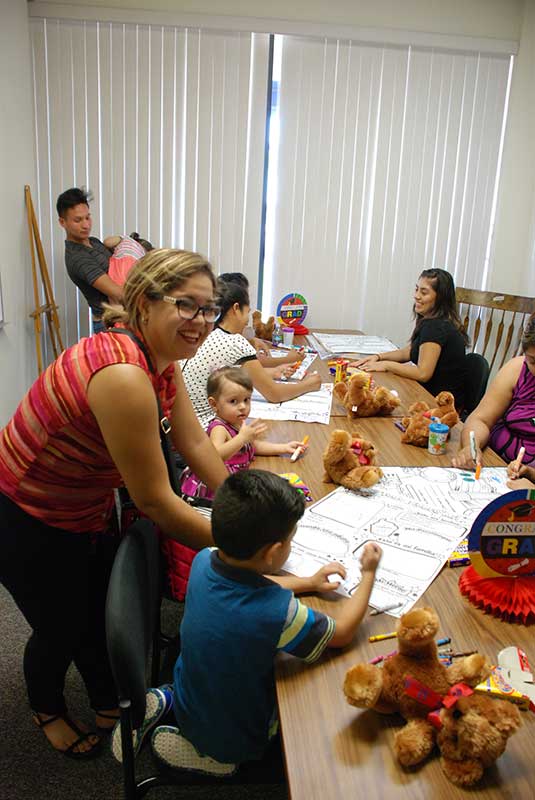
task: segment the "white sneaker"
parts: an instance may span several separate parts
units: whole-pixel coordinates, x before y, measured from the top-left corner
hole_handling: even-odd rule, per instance
[[[147,691],[146,698],[146,710],[144,720],[140,728],[132,732],[133,741],[134,757],[137,755],[146,736],[154,727],[166,712],[172,707],[173,699],[172,687],[166,685],[159,688],[152,688]],[[112,733],[111,742],[111,747],[113,755],[119,763],[122,763],[122,747],[120,721],[115,726]]]
[[[210,775],[229,776],[235,773],[237,769],[237,764],[219,762],[208,756],[201,756],[194,746],[180,734],[179,729],[171,726],[159,726],[154,731],[151,738],[151,743],[154,753],[166,766]]]

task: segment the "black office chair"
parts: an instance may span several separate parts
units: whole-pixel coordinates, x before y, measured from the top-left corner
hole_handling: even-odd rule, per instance
[[[485,393],[490,372],[490,368],[486,358],[478,353],[469,353],[465,357],[466,380],[465,403],[461,418],[464,421],[467,417],[477,406]]]
[[[153,675],[159,671],[159,651],[160,575],[160,552],[158,539],[151,521],[141,519],[132,524],[119,547],[111,573],[106,606],[106,632],[109,657],[119,699],[124,790],[124,800],[136,800],[143,797],[154,787],[168,785],[184,786],[214,784],[276,784],[285,783],[280,756],[273,748],[262,761],[242,765],[235,776],[224,778],[200,775],[162,768],[162,772],[136,784],[132,731],[142,724],[146,712],[147,669],[150,653],[153,648]],[[152,686],[159,682],[152,678]]]

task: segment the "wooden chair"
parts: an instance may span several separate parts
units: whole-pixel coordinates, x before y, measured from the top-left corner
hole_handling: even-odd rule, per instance
[[[470,338],[470,347],[472,352],[477,352],[486,357],[489,363],[491,372],[500,368],[506,361],[519,353],[522,333],[529,316],[535,312],[535,298],[456,287],[456,297],[463,326]]]

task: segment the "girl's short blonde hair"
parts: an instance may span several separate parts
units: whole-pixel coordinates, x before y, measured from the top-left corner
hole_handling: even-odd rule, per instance
[[[108,328],[119,322],[133,329],[140,329],[140,317],[139,300],[143,295],[150,300],[158,300],[181,286],[192,276],[199,273],[206,274],[215,289],[215,277],[210,262],[199,254],[189,251],[173,249],[156,249],[149,252],[136,263],[129,273],[123,288],[123,306],[104,304],[103,322]]]

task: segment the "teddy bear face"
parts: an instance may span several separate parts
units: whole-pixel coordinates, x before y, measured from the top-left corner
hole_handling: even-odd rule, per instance
[[[460,697],[453,707],[441,711],[440,717],[442,726],[436,739],[443,756],[454,761],[479,760],[485,768],[489,766],[505,751],[507,740],[520,726],[520,715],[518,709],[508,702],[475,694],[465,697]]]

